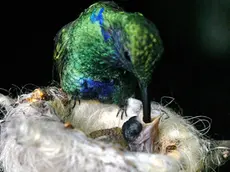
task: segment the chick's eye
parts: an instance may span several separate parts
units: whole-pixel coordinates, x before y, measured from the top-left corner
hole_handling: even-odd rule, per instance
[[[129,54],[126,50],[124,53],[124,56],[127,61],[131,61],[131,59]]]

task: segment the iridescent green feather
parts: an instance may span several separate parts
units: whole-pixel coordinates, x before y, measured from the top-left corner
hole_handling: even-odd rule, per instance
[[[82,85],[78,81],[82,78],[90,78],[96,81],[114,81],[115,85],[115,90],[111,99],[113,103],[119,104],[124,101],[129,97],[134,94],[136,86],[138,82],[145,87],[150,83],[154,66],[156,62],[162,54],[163,50],[162,42],[158,32],[154,24],[148,20],[140,13],[128,13],[119,8],[115,3],[99,2],[92,5],[81,14],[79,18],[65,26],[60,30],[56,37],[54,58],[56,62],[63,90],[68,93],[72,94],[81,89]],[[103,25],[96,24],[91,21],[90,18],[93,12],[97,12],[102,8],[104,8],[103,16],[104,20]],[[104,40],[101,29],[103,29],[111,35],[108,41]],[[127,59],[127,53],[130,59]]]

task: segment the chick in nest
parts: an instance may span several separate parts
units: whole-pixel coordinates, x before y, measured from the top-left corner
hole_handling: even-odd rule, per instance
[[[159,132],[159,123],[161,118],[161,114],[159,117],[153,118],[151,123],[146,123],[148,124],[143,123],[137,116],[132,117],[127,121],[126,121],[122,127],[122,133],[125,139],[128,143],[128,144],[130,151],[147,152],[152,154],[154,146],[153,148],[154,143],[158,140]]]

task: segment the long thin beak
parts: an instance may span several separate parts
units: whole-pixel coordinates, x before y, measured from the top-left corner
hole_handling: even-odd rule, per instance
[[[140,84],[139,84],[141,92],[143,107],[143,121],[146,123],[150,123],[151,121],[151,117],[150,112],[151,114],[150,110],[151,111],[150,103],[148,95],[147,87],[143,86]]]

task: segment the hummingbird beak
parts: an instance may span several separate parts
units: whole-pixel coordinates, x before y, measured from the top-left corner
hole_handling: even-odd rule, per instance
[[[146,123],[150,123],[151,121],[151,117],[150,112],[151,114],[150,110],[151,112],[151,107],[149,99],[148,94],[147,86],[143,86],[143,85],[139,83],[140,88],[141,92],[143,107],[143,121]]]

